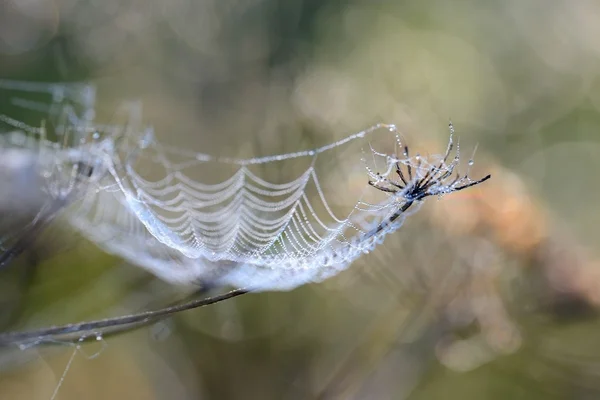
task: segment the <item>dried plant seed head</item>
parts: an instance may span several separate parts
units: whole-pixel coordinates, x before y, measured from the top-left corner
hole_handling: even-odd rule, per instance
[[[455,146],[453,138],[454,130],[452,123],[450,123],[450,136],[445,154],[426,157],[417,154],[413,157],[409,156],[410,152],[407,145],[401,146],[403,150],[402,158],[397,154],[388,156],[388,169],[384,173],[374,172],[367,166],[367,171],[370,177],[369,184],[380,191],[391,194],[398,198],[409,202],[420,201],[427,197],[436,195],[440,196],[465,189],[483,182],[489,179],[491,174],[475,181],[469,177],[470,168],[474,163],[474,155],[469,159],[465,173],[461,174],[459,170],[460,156],[458,143],[456,147],[456,154],[451,158],[451,153]]]

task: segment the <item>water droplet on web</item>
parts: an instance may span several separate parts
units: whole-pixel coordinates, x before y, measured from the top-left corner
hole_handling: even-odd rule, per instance
[[[167,339],[171,334],[171,329],[168,323],[164,322],[158,322],[151,327],[150,331],[150,335],[154,341],[163,341]]]
[[[97,334],[96,337],[96,341],[102,341],[103,339],[102,335],[101,334]]]
[[[468,165],[470,166],[474,165],[474,160],[472,159],[468,161]]]
[[[96,140],[100,138],[100,133],[96,131],[96,132],[93,133],[92,137],[95,141]]]
[[[359,132],[356,136],[361,138],[365,136],[365,132],[363,131],[361,132]]]
[[[396,130],[396,125],[392,124],[393,125],[389,125],[388,128],[389,131],[392,132],[396,131],[397,129]]]
[[[150,144],[153,139],[154,135],[154,133],[153,128],[147,128],[144,133],[143,137],[140,140],[139,144],[141,149],[146,149]]]
[[[312,150],[308,152],[308,155],[312,156],[315,155],[315,151]]]

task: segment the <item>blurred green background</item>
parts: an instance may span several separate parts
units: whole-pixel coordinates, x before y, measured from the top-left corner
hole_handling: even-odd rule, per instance
[[[413,144],[443,149],[450,117],[468,151],[478,143],[476,173],[493,173],[493,179],[472,192],[430,201],[379,249],[333,279],[287,292],[253,294],[184,314],[141,330],[88,345],[76,352],[56,399],[548,399],[600,399],[600,323],[596,309],[600,302],[599,228],[600,114],[600,3],[593,0],[417,1],[285,0],[4,0],[0,6],[0,79],[64,82],[90,80],[99,87],[99,117],[106,116],[125,97],[143,100],[145,121],[154,125],[158,140],[208,153],[250,157],[311,148],[346,136],[378,122],[394,122]],[[2,330],[24,329],[157,308],[171,300],[178,290],[105,254],[68,231],[56,226],[32,252],[2,274]],[[61,343],[54,346],[1,350],[0,399],[50,399],[75,348]]]

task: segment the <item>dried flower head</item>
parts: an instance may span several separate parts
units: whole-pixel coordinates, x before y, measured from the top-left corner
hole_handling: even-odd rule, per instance
[[[433,195],[440,196],[465,189],[481,183],[489,179],[491,175],[486,176],[478,180],[474,180],[469,177],[470,168],[474,163],[473,156],[469,160],[466,172],[461,174],[458,167],[460,163],[460,145],[456,144],[456,152],[451,162],[447,162],[454,147],[454,128],[451,122],[449,124],[450,136],[445,155],[425,157],[418,154],[411,158],[408,146],[402,144],[395,126],[390,126],[389,129],[396,132],[396,137],[399,148],[403,149],[402,158],[396,155],[386,156],[388,162],[388,168],[385,173],[375,172],[368,167],[367,171],[371,179],[367,182],[373,187],[398,198],[399,209],[389,218],[369,234],[372,235],[380,232],[392,223],[415,203]],[[385,155],[372,150],[380,157]]]

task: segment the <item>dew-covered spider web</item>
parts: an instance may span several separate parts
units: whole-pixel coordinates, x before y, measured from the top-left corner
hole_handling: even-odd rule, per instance
[[[441,155],[410,154],[397,128],[392,125],[379,124],[316,148],[256,158],[238,158],[218,156],[168,145],[143,124],[139,105],[128,103],[120,112],[125,115],[123,123],[98,124],[90,108],[77,112],[71,104],[92,104],[89,86],[65,86],[59,97],[54,86],[13,86],[3,82],[5,88],[52,93],[50,104],[46,109],[36,102],[16,101],[17,106],[44,112],[58,120],[53,138],[49,136],[44,124],[38,128],[7,115],[0,117],[12,132],[27,138],[20,145],[26,148],[41,148],[50,153],[50,165],[43,164],[42,174],[53,198],[72,198],[66,210],[66,218],[76,229],[103,249],[147,270],[169,282],[235,286],[258,290],[287,290],[309,282],[319,282],[338,273],[362,255],[371,251],[389,234],[400,227],[408,213],[414,211],[426,196],[445,194],[473,184],[467,174],[458,175],[458,150],[451,135],[447,152]]]

